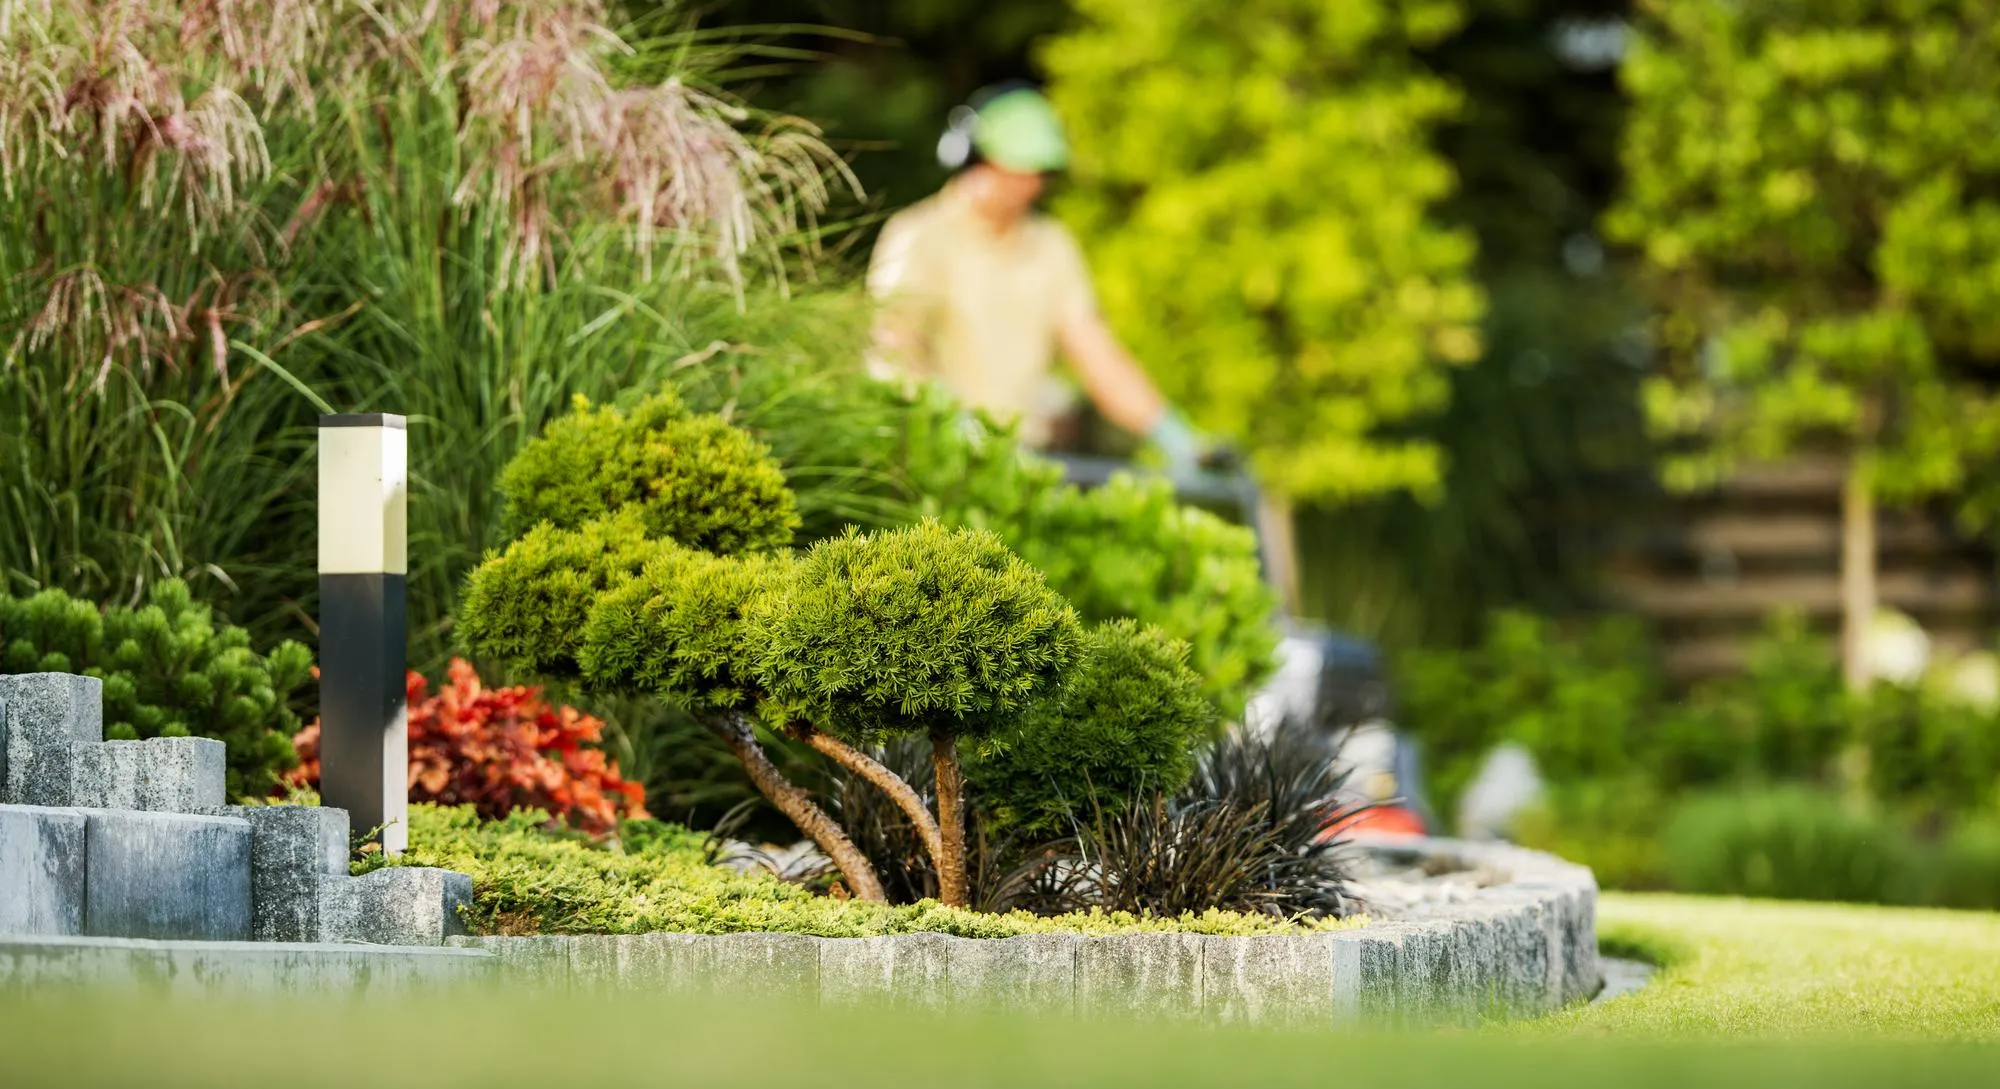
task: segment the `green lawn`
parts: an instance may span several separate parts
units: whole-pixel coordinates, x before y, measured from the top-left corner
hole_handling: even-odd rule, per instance
[[[1565,1035],[1786,1037],[1803,1035],[2000,1041],[2000,913],[1924,910],[1648,895],[1608,895],[1600,905],[1600,940],[1611,952],[1627,949],[1667,967],[1642,992],[1512,1029]]]
[[[238,1002],[152,1001],[52,993],[0,1000],[0,1086],[149,1087],[269,1086],[413,1089],[641,1085],[762,1089],[851,1085],[951,1089],[1174,1089],[1313,1086],[1625,1089],[1804,1089],[1830,1085],[1995,1086],[2000,1073],[2000,915],[1744,902],[1660,896],[1606,896],[1603,933],[1614,947],[1647,949],[1670,965],[1640,994],[1533,1022],[1429,1033],[1277,1032],[1051,1018],[943,1019],[890,1011],[821,1014],[785,1007],[674,1005],[643,998],[565,999],[501,992],[354,1000],[333,996]]]

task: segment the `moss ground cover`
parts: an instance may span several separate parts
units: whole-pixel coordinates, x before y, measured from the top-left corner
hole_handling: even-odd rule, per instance
[[[1098,911],[1044,917],[1022,912],[990,914],[946,907],[933,901],[894,906],[830,898],[760,872],[740,873],[712,864],[704,850],[704,836],[672,824],[630,821],[616,844],[545,831],[540,813],[522,809],[503,821],[482,822],[470,807],[447,808],[411,806],[411,848],[397,864],[446,867],[473,875],[476,895],[467,923],[479,933],[789,932],[831,937],[855,937],[914,932],[938,932],[969,937],[998,937],[1054,931],[1093,933],[1172,931],[1217,934],[1279,933],[1355,924],[1332,921],[1294,924],[1272,916],[1210,910],[1168,918]]]

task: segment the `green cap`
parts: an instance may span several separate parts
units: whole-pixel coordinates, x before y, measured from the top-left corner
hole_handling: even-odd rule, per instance
[[[1008,90],[977,108],[977,122],[972,135],[972,145],[984,159],[1004,169],[1024,173],[1043,173],[1064,170],[1068,164],[1068,147],[1061,123],[1050,103],[1039,93],[1030,89]]]

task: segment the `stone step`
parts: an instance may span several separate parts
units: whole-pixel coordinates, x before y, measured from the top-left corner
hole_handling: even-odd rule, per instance
[[[192,942],[94,938],[0,937],[0,994],[34,995],[55,987],[131,990],[192,997],[274,992],[358,997],[385,991],[429,991],[490,981],[497,975],[494,955],[473,949],[388,947],[348,944],[244,942]]]
[[[222,807],[225,801],[226,746],[218,740],[194,737],[161,737],[138,741],[78,742],[72,746],[70,806],[186,813],[197,813]]]
[[[75,743],[100,743],[103,739],[101,706],[102,682],[95,678],[59,673],[0,675],[0,726],[0,804],[54,806],[70,804]]]
[[[0,934],[70,936],[83,933],[86,866],[86,816],[77,810],[0,805]]]
[[[252,838],[250,822],[236,817],[98,809],[74,809],[86,818],[86,889],[84,899],[84,933],[88,936],[192,940],[248,941],[252,934]]]
[[[320,940],[402,945],[441,945],[450,937],[467,934],[458,910],[471,902],[473,890],[469,875],[437,868],[387,867],[359,876],[332,876],[320,878]]]
[[[326,878],[346,876],[349,864],[349,819],[345,810],[329,807],[275,805],[221,807],[209,812],[246,821],[251,829],[253,937],[260,941],[306,942],[323,940],[321,885]]]

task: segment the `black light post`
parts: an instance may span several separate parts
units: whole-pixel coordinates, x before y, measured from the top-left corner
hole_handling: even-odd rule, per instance
[[[373,831],[386,854],[400,853],[407,844],[407,709],[405,704],[407,533],[407,434],[404,416],[383,414],[322,415],[319,426],[319,510],[318,559],[320,594],[321,792],[323,804],[347,810],[354,830]]]

